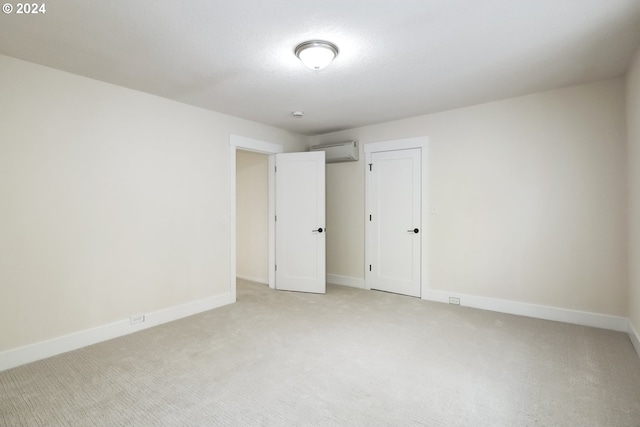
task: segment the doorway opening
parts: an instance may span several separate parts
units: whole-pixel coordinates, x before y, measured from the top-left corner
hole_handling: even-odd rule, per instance
[[[275,271],[271,266],[275,266],[275,154],[284,152],[281,145],[236,135],[230,135],[230,143],[228,166],[229,164],[230,190],[229,188],[230,200],[229,204],[230,250],[229,281],[229,291],[235,303],[237,292],[236,284],[237,262],[237,155],[239,150],[262,154],[267,156],[268,172],[267,195],[268,228],[267,232],[268,250],[268,284],[270,288],[275,288]]]
[[[236,278],[268,285],[269,260],[268,205],[268,155],[239,149],[236,156],[236,237],[237,241],[236,256],[237,265]]]
[[[283,147],[277,144],[231,135],[229,155],[230,187],[230,247],[229,292],[233,302],[237,300],[237,286],[236,279],[238,260],[237,250],[238,246],[237,177],[238,151],[248,151],[268,155],[268,200],[267,204],[268,244],[268,283],[270,288],[276,289],[276,280],[278,280],[277,289],[304,292],[325,293],[326,285],[325,195],[325,152],[311,152],[283,153]],[[278,212],[276,216],[276,192],[278,200]],[[276,183],[276,165],[279,178]],[[276,238],[279,242],[276,254]],[[276,265],[276,255],[280,266]],[[279,226],[276,231],[276,220]]]

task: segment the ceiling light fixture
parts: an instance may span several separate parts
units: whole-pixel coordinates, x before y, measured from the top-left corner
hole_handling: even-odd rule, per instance
[[[320,70],[326,68],[333,60],[337,56],[339,51],[337,46],[327,41],[317,40],[311,40],[299,44],[295,49],[295,54],[305,66],[314,70]]]

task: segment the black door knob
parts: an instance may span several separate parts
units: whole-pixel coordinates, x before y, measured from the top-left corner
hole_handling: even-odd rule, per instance
[[[407,232],[419,233],[419,229],[417,228],[412,229],[414,230],[407,230]]]
[[[316,230],[312,230],[312,232],[316,232],[321,233],[324,231],[322,227],[321,227]]]

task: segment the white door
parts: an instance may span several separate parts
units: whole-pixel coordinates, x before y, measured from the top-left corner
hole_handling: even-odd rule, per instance
[[[325,152],[305,152],[276,154],[276,289],[303,292],[326,293],[325,250]]]
[[[417,297],[421,296],[421,186],[421,148],[391,151],[372,152],[367,181],[371,187],[369,193],[370,200],[369,225],[370,235],[369,262],[367,280],[371,288],[396,293]]]

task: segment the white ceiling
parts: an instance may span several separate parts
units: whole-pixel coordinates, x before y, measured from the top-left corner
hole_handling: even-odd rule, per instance
[[[45,15],[0,14],[0,50],[3,54],[220,112],[310,135],[403,118],[622,75],[640,42],[640,0],[331,0],[313,1],[271,0],[172,0],[44,0],[47,10]],[[321,72],[305,68],[292,53],[297,44],[310,39],[325,39],[337,44],[341,52],[333,64]],[[296,109],[306,112],[303,119],[295,119],[289,114]]]

